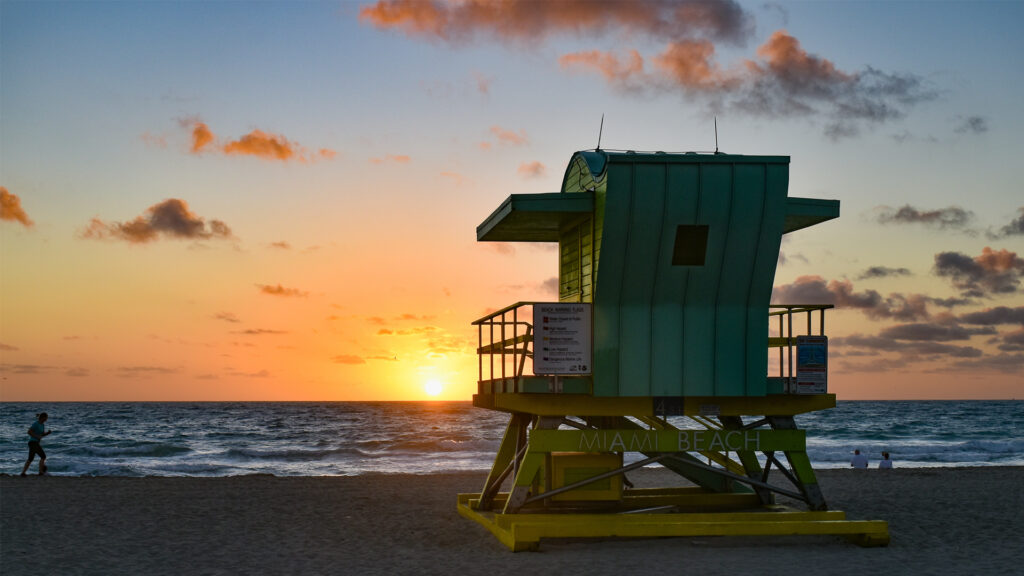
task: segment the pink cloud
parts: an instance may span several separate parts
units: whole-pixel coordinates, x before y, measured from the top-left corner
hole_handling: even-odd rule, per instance
[[[379,157],[371,158],[370,162],[374,164],[382,164],[390,162],[401,164],[408,164],[412,159],[407,155],[399,155],[389,154],[384,157]]]
[[[526,163],[522,163],[518,168],[518,173],[526,177],[540,177],[546,174],[546,170],[545,165],[537,161]]]
[[[495,125],[490,127],[490,131],[497,139],[499,143],[513,145],[517,146],[527,144],[528,139],[524,131],[520,131],[517,133],[513,131],[504,129],[497,125]]]

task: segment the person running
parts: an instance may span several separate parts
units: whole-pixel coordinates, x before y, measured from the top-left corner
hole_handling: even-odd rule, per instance
[[[29,452],[28,457],[20,476],[25,476],[37,453],[40,458],[38,475],[45,475],[47,468],[45,464],[46,455],[41,445],[42,438],[52,433],[52,431],[45,431],[45,423],[48,418],[48,414],[44,412],[37,415],[37,420],[32,424],[28,430],[29,439],[28,444]]]

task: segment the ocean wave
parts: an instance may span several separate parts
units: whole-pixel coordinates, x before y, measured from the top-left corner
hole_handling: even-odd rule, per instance
[[[176,444],[154,443],[145,443],[120,446],[111,446],[85,445],[70,447],[61,453],[66,457],[88,456],[106,458],[126,457],[171,458],[190,453],[192,449],[186,446]]]

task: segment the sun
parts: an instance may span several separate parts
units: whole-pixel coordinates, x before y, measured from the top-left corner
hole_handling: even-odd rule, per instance
[[[424,385],[424,389],[425,393],[429,396],[437,396],[442,393],[443,388],[442,384],[439,380],[435,379],[431,379],[426,381]]]

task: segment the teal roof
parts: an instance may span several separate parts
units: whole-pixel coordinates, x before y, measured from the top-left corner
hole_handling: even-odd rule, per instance
[[[840,201],[834,200],[788,197],[786,204],[786,212],[783,233],[788,233],[839,217],[840,213]]]
[[[622,151],[604,150],[599,149],[579,151],[572,156],[582,158],[590,172],[593,180],[600,181],[605,175],[608,165],[616,163],[698,164],[736,164],[740,163],[781,164],[787,164],[791,161],[789,156],[752,156],[717,153],[713,154],[705,153],[688,152],[682,153]],[[577,169],[577,163],[570,161],[562,185],[563,190],[571,171]]]
[[[592,193],[574,194],[548,193],[544,194],[512,194],[482,223],[477,228],[477,241],[557,242],[561,223],[566,220],[594,211],[594,197]]]

